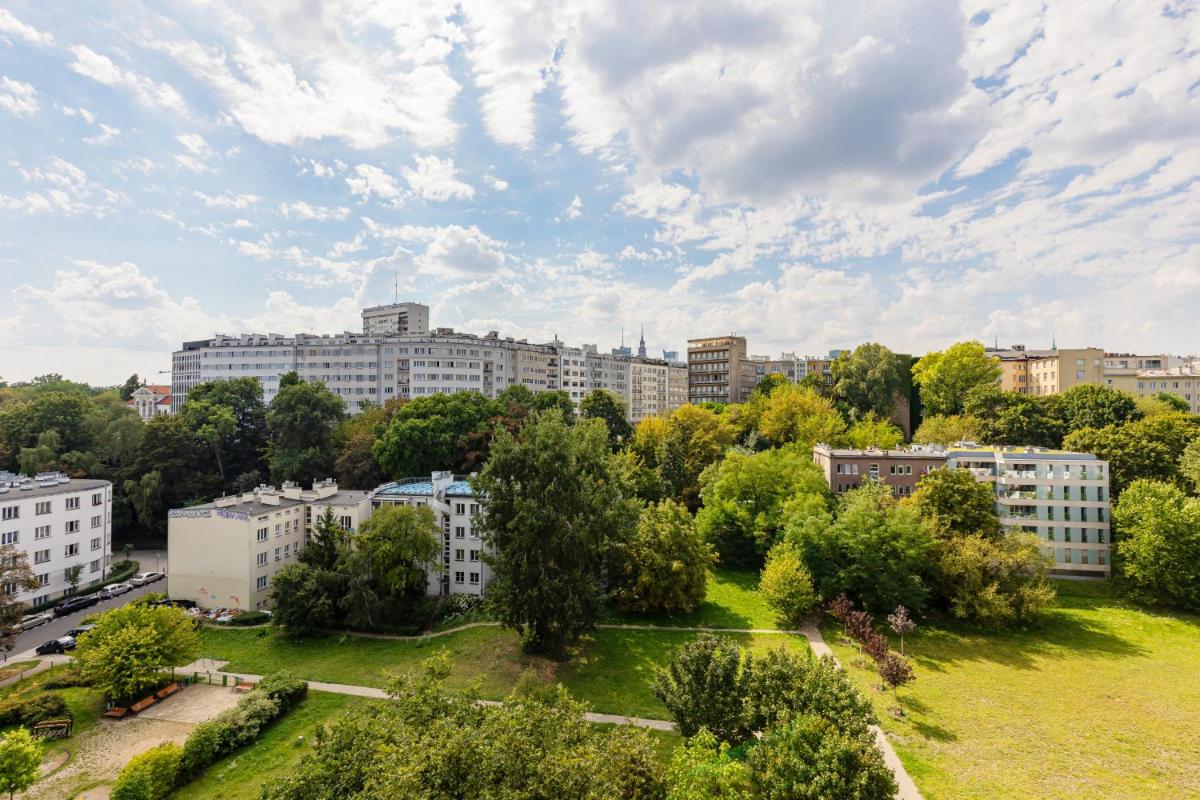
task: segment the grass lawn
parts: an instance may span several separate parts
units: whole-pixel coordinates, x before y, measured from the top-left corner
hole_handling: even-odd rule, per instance
[[[604,622],[668,626],[770,629],[780,627],[774,614],[758,593],[759,572],[752,570],[717,569],[710,572],[706,599],[696,611],[690,614],[667,615],[663,614],[644,615],[631,613],[622,613],[614,609]]]
[[[74,753],[80,735],[96,724],[104,710],[105,706],[103,695],[97,690],[85,687],[70,687],[51,691],[64,697],[73,718],[72,736],[64,740],[55,740],[48,747]],[[0,698],[6,699],[14,697],[28,698],[43,692],[43,684],[49,679],[60,675],[67,670],[67,666],[57,666],[50,669],[6,687],[0,691]]]
[[[171,796],[177,800],[187,800],[219,797],[225,800],[256,800],[263,785],[294,770],[311,750],[316,726],[371,703],[370,699],[320,692],[310,692],[308,698],[271,727],[251,745],[217,762],[199,779],[192,782]],[[297,743],[298,736],[304,736],[304,744]]]
[[[0,680],[11,678],[37,665],[39,661],[21,661],[19,662],[9,662],[0,667]]]
[[[224,671],[263,674],[286,668],[309,680],[382,687],[388,672],[408,671],[436,652],[449,652],[454,667],[448,683],[460,687],[479,680],[483,698],[502,699],[525,670],[531,669],[546,681],[558,680],[595,711],[662,719],[667,713],[649,689],[656,667],[664,665],[677,647],[697,635],[686,632],[647,630],[598,630],[584,640],[565,663],[521,654],[516,634],[494,627],[471,629],[435,639],[412,641],[370,639],[350,636],[288,640],[270,632],[206,629],[201,632],[202,656],[230,661]],[[803,639],[780,634],[730,634],[744,646],[759,649],[781,645],[799,649],[806,645]]]
[[[841,627],[829,621],[821,629],[844,665],[875,702],[882,722],[906,767],[927,800],[1030,798],[1086,800],[1200,797],[1200,617],[1141,610],[1111,595],[1107,584],[1058,581],[1059,607],[1036,629],[988,633],[951,622],[930,623],[905,639],[917,680],[899,693],[907,716],[898,720],[887,711],[893,701],[871,688],[879,682],[873,673],[852,667],[853,650],[838,643]]]

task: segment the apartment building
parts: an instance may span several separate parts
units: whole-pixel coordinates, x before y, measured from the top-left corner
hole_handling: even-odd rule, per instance
[[[112,485],[109,481],[73,478],[58,472],[41,473],[32,477],[0,471],[0,545],[10,545],[27,556],[29,565],[39,582],[39,587],[30,591],[11,585],[1,587],[6,595],[33,606],[61,598],[70,588],[66,571],[79,568],[79,588],[91,587],[103,580],[107,572],[107,557],[111,549]]]
[[[665,415],[673,409],[670,403],[670,366],[664,361],[645,359],[634,359],[629,362],[629,420],[633,425],[648,417]]]
[[[698,403],[710,401],[724,403],[740,403],[746,400],[755,383],[755,369],[747,354],[747,345],[745,337],[732,335],[688,340],[689,402]]]
[[[459,594],[483,595],[494,575],[482,558],[485,547],[473,524],[473,519],[479,512],[479,504],[468,481],[446,472],[434,472],[430,478],[415,477],[380,486],[371,493],[370,504],[372,510],[386,503],[413,506],[424,506],[432,509],[441,531],[443,547],[441,570],[428,570],[428,594],[436,596]]]
[[[1191,413],[1200,414],[1200,367],[1192,366],[1180,366],[1164,369],[1137,369],[1130,375],[1114,370],[1108,372],[1105,383],[1112,388],[1124,391],[1137,397],[1152,397],[1164,392],[1184,400],[1188,405]]]
[[[831,366],[840,351],[831,351],[827,357],[815,356],[805,356],[797,360],[798,377],[797,381],[808,376],[817,376],[827,389],[832,389],[833,381]]]
[[[805,367],[795,353],[784,352],[778,359],[763,355],[753,355],[749,358],[755,370],[755,385],[768,375],[778,374],[782,376],[791,383],[797,382],[803,375]]]
[[[168,511],[168,593],[171,598],[192,600],[202,607],[253,610],[268,607],[272,578],[284,566],[296,562],[311,534],[314,522],[330,507],[341,526],[353,531],[370,515],[371,508],[369,492],[340,490],[335,481],[321,481],[306,490],[291,482],[278,489],[263,486],[242,494],[218,498],[212,502]]]
[[[1054,559],[1052,574],[1105,577],[1110,575],[1109,464],[1090,454],[1046,450],[1042,448],[993,448],[969,446],[950,448],[915,446],[906,450],[839,450],[820,444],[813,447],[813,459],[822,469],[832,492],[847,492],[868,479],[880,480],[898,496],[910,496],[921,476],[939,467],[967,469],[979,480],[991,484],[996,494],[995,511],[1004,530],[1016,528],[1036,535],[1042,542],[1043,550]]]
[[[362,309],[362,329],[365,335],[412,334],[426,334],[430,329],[429,307],[418,303],[405,302],[367,308]]]
[[[126,405],[135,410],[143,421],[146,421],[160,415],[172,413],[172,404],[171,387],[164,385],[144,385],[135,389]]]
[[[665,359],[667,363],[668,399],[668,412],[673,410],[689,402],[689,373],[687,365],[670,359]]]
[[[1102,349],[1093,347],[1072,349],[1028,350],[1022,344],[1003,350],[989,348],[988,352],[997,358],[1001,367],[1000,387],[1004,391],[1040,396],[1062,393],[1079,384],[1100,384],[1104,382],[1105,368],[1105,354]]]

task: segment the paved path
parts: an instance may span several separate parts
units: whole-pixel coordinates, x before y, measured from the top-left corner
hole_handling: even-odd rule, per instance
[[[45,659],[30,667],[22,672],[3,680],[0,680],[0,689],[47,670],[53,666],[53,662],[48,659]],[[33,659],[19,658],[14,661],[32,660]]]

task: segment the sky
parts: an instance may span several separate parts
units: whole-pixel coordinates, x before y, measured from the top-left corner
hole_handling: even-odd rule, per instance
[[[940,0],[643,3],[632,0],[363,0],[111,2],[4,0],[0,19],[0,377],[15,381],[51,371],[94,383],[115,384],[134,372],[155,381],[182,341],[243,332],[322,333],[359,329],[359,308],[403,299],[429,304],[434,326],[612,348],[644,333],[650,351],[684,350],[688,338],[737,332],[755,354],[818,353],[872,341],[917,354],[962,340],[1174,354],[1200,353],[1200,3],[1175,0],[1108,2]]]

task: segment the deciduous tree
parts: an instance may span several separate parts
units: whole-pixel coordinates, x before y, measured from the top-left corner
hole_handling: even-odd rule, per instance
[[[337,453],[333,430],[345,415],[345,405],[341,398],[331,392],[321,382],[303,382],[292,372],[281,377],[278,391],[267,414],[268,443],[267,450],[271,477],[275,482],[292,481],[304,484],[333,476]]]
[[[722,741],[737,744],[749,736],[743,708],[745,693],[741,680],[741,649],[731,638],[702,634],[681,646],[665,668],[657,672],[653,685],[654,694],[667,708],[681,733],[688,738],[705,728]]]
[[[975,535],[958,536],[941,543],[938,574],[939,591],[956,617],[969,620],[985,627],[1000,628],[1016,623],[1025,623],[1038,619],[1054,601],[1055,593],[1045,577],[1052,560],[1042,551],[1040,540],[1029,534],[1013,532],[991,539]]]
[[[961,413],[968,392],[978,386],[992,384],[1000,377],[1001,371],[998,359],[987,354],[982,344],[976,341],[967,341],[954,344],[946,350],[927,353],[912,366],[913,380],[919,387],[921,399],[928,414],[949,415]]]
[[[769,553],[759,581],[759,590],[767,604],[775,613],[780,623],[792,629],[798,628],[816,608],[819,600],[814,589],[812,580],[802,559],[793,546],[781,541],[773,547]]]
[[[759,431],[764,438],[773,445],[795,444],[799,449],[806,451],[819,442],[838,444],[844,439],[846,422],[828,399],[806,387],[788,384],[774,391],[765,402],[759,422]]]
[[[640,612],[688,613],[696,609],[706,596],[708,571],[717,559],[710,546],[698,533],[691,515],[682,505],[672,500],[664,500],[642,510],[636,531],[622,550],[621,559],[623,573],[619,576],[616,600],[623,609]]]
[[[875,343],[865,343],[850,351],[843,351],[832,363],[830,367],[834,383],[833,395],[835,399],[844,403],[853,410],[855,419],[870,414],[883,419],[889,418],[895,410],[897,396],[908,391],[910,378],[907,374],[905,362],[885,346]]]
[[[964,415],[953,415],[947,416],[930,414],[926,416],[914,434],[912,441],[916,444],[938,444],[947,445],[963,441],[981,441],[980,425],[975,418]]]
[[[1123,582],[1131,596],[1142,602],[1200,610],[1200,499],[1186,496],[1178,487],[1159,481],[1137,480],[1125,490],[1113,511],[1113,522],[1121,534],[1115,546],[1121,567]]]
[[[848,735],[821,717],[800,714],[767,731],[761,742],[749,751],[747,757],[756,798],[764,800],[828,800],[832,798],[852,798],[856,800],[889,800],[895,796],[896,785],[891,771],[884,762],[882,754],[870,737]]]
[[[613,450],[618,449],[631,438],[632,427],[628,421],[626,404],[621,398],[612,392],[596,388],[583,397],[580,403],[580,417],[587,419],[600,419],[605,423],[610,444]]]
[[[462,440],[470,433],[484,427],[486,423],[501,412],[501,405],[478,392],[459,392],[451,394],[436,394],[414,399],[398,408],[374,445],[374,455],[383,472],[390,478],[427,475],[433,471],[460,469],[466,453]]]
[[[1000,536],[1000,523],[995,511],[995,493],[991,484],[979,481],[967,469],[934,469],[919,479],[916,490],[908,501],[937,535],[942,536],[956,536],[979,534],[989,539]]]
[[[43,753],[43,745],[34,738],[27,729],[19,727],[0,737],[0,792],[7,792],[11,800],[19,792],[23,792],[37,781]]]
[[[891,449],[901,444],[903,440],[903,432],[888,420],[877,417],[873,411],[868,411],[858,421],[851,425],[846,434],[846,442],[852,447],[862,449],[868,448]]]
[[[83,676],[109,699],[116,701],[137,700],[140,693],[157,686],[162,681],[162,671],[186,662],[195,656],[199,642],[191,620],[181,609],[135,602],[103,613],[96,618],[95,627],[80,640],[76,652]]]

